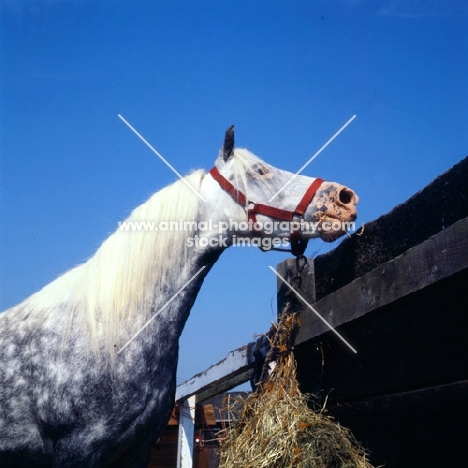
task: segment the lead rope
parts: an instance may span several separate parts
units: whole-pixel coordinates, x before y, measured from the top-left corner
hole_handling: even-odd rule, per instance
[[[292,276],[290,284],[295,290],[299,290],[301,288],[302,284],[302,272],[306,266],[308,262],[306,257],[302,254],[296,256],[296,274]]]

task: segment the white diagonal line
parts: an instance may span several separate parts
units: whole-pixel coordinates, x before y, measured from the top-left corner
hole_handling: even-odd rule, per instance
[[[157,155],[186,185],[200,198],[205,202],[207,202],[200,193],[186,181],[184,177],[160,154],[133,126],[121,115],[119,113],[118,116],[137,136]]]
[[[346,339],[342,335],[338,333],[336,329],[325,320],[316,310],[313,306],[309,304],[305,298],[300,295],[298,291],[293,288],[272,266],[268,267],[274,272],[276,276],[280,278],[283,283],[300,298],[309,309],[311,309],[320,320],[325,323],[325,325],[341,339],[354,353],[357,353],[356,349],[352,347]]]
[[[164,305],[164,306],[155,313],[136,333],[117,351],[117,355],[126,348],[145,328],[165,309],[199,274],[207,267],[205,265],[198,270],[196,274],[179,289]]]
[[[325,143],[299,170],[288,180],[289,181],[269,199],[269,203],[280,193],[284,190],[284,188],[292,182],[296,176],[300,174],[326,147],[356,118],[356,115],[354,115]]]

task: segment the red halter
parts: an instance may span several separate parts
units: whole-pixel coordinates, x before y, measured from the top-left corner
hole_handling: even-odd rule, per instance
[[[285,210],[262,204],[258,204],[248,200],[244,193],[235,188],[225,177],[221,175],[215,166],[210,171],[210,175],[218,182],[221,187],[231,195],[236,202],[243,206],[247,206],[248,221],[256,222],[256,214],[261,214],[270,217],[291,222],[295,216],[303,217],[317,190],[324,181],[323,179],[317,178],[310,185],[296,208],[292,211]],[[307,240],[299,239],[299,235],[297,231],[293,231],[291,237],[291,249],[285,251],[289,251],[296,255],[302,255],[307,247]],[[269,250],[286,250],[284,249],[273,248]]]

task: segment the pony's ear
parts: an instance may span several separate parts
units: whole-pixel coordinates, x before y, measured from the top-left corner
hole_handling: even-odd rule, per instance
[[[232,125],[226,130],[224,142],[222,151],[223,155],[223,158],[225,162],[232,157],[234,150],[234,125]]]

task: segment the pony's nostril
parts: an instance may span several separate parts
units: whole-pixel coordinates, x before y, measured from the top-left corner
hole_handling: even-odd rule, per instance
[[[354,197],[354,192],[351,190],[347,188],[343,188],[340,192],[339,194],[339,198],[340,202],[346,205],[352,202]]]

